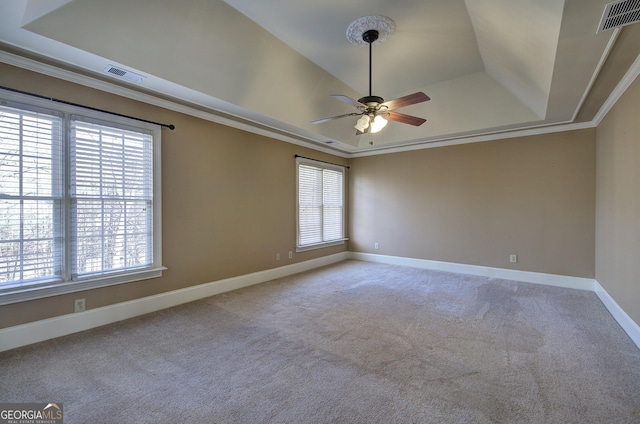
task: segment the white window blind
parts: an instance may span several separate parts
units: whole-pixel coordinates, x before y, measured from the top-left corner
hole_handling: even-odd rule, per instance
[[[52,112],[21,109],[0,106],[0,286],[19,286],[34,280],[53,280],[62,278],[63,255],[62,242],[63,215],[62,210],[63,186],[62,118]]]
[[[161,135],[159,126],[51,102],[45,99],[32,99],[19,94],[1,92],[0,105],[0,305],[55,295],[158,277],[162,276],[161,237],[161,178],[160,163]]]
[[[153,139],[151,132],[134,131],[82,120],[72,117],[71,124],[71,170],[70,174],[71,200],[70,223],[72,231],[72,277],[150,266],[153,261],[153,163],[152,147]]]
[[[344,169],[313,162],[299,161],[297,166],[298,172],[298,225],[297,244],[298,248],[325,244],[344,240]]]

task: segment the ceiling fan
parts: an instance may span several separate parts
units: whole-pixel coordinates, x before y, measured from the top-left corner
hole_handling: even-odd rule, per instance
[[[311,122],[313,124],[318,124],[350,116],[361,116],[354,127],[357,130],[355,135],[361,135],[368,132],[375,133],[379,131],[387,124],[387,120],[391,120],[409,125],[420,126],[427,120],[425,119],[393,111],[396,109],[423,102],[430,100],[428,96],[422,92],[418,92],[385,102],[382,97],[372,95],[372,44],[379,38],[379,32],[375,29],[369,29],[362,34],[362,38],[369,46],[369,95],[356,100],[344,95],[330,95],[334,98],[357,108],[358,112],[349,113],[316,120]]]

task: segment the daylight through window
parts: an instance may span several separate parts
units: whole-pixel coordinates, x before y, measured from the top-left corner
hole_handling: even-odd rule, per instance
[[[155,149],[159,149],[159,129],[151,127],[134,127],[127,123],[71,114],[65,110],[52,111],[38,106],[4,102],[0,109],[0,304],[64,292],[77,283],[89,288],[158,276],[160,271],[159,230],[159,191]]]
[[[330,244],[341,243],[345,241],[344,218],[344,168],[304,159],[298,157],[297,162],[297,218],[298,223],[297,234],[297,244],[298,250],[304,250],[305,248],[320,247]]]

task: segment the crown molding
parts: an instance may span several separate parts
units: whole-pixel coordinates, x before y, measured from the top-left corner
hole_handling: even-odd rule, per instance
[[[386,148],[382,147],[374,150],[353,153],[349,156],[352,158],[394,153],[457,145],[497,140],[546,134],[584,129],[595,128],[595,126],[591,121],[580,123],[561,123],[553,125],[536,127],[514,130],[505,130],[501,132],[488,132],[480,135],[453,137],[444,139],[438,139],[426,141],[418,141],[413,144],[394,147],[391,146]]]
[[[640,54],[630,67],[616,87],[611,93],[599,111],[595,116],[592,122],[597,127],[612,108],[637,77],[640,73]]]
[[[4,51],[0,51],[0,62],[59,79],[145,103],[263,136],[345,158],[353,158],[387,154],[463,144],[576,130],[597,127],[609,111],[640,73],[640,55],[635,61],[603,105],[592,121],[577,123],[569,121],[549,125],[491,132],[469,136],[457,136],[427,140],[418,140],[413,143],[400,146],[383,146],[361,151],[343,151],[321,146],[319,141],[293,134],[289,135],[280,129],[204,105],[198,105],[214,111],[209,112],[181,104],[133,89],[81,74],[52,65]]]
[[[136,90],[64,69],[32,59],[8,52],[0,50],[0,62],[34,72],[120,96],[126,98],[199,118],[241,130],[320,151],[341,157],[347,158],[350,154],[321,146],[315,145],[316,141],[296,136],[283,134],[283,130],[277,129],[261,123],[204,105],[198,105],[214,111],[215,113],[209,112],[178,103]]]

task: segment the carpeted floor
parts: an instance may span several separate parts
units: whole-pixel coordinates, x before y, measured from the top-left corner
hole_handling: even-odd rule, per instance
[[[104,327],[0,354],[0,402],[58,402],[64,405],[65,423],[569,423],[640,423],[640,352],[595,296],[589,292],[388,265],[348,261],[229,293]]]

